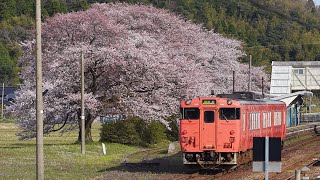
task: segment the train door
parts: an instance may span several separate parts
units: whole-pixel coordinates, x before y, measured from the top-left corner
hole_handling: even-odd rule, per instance
[[[242,123],[240,124],[242,124],[241,128],[242,134],[242,142],[240,144],[240,149],[247,149],[248,135],[249,135],[248,132],[248,116],[246,112],[244,111],[240,111],[242,112],[241,119]]]
[[[212,149],[216,148],[216,126],[216,111],[212,110],[207,110],[205,109],[202,113],[203,117],[202,126],[202,139],[201,144],[202,142],[202,148],[207,149]]]

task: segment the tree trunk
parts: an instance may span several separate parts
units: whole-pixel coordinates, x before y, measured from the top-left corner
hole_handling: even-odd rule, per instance
[[[90,112],[86,111],[85,112],[85,141],[86,143],[90,143],[93,142],[91,131],[92,124],[94,120],[94,119],[91,114]],[[80,117],[81,113],[81,109],[79,114],[78,112],[78,119],[79,129],[79,133],[77,143],[81,143],[81,119]]]

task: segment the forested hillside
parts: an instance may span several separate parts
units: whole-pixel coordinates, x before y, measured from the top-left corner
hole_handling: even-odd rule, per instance
[[[203,24],[206,28],[211,29],[226,36],[235,38],[243,41],[246,53],[252,55],[253,59],[253,64],[256,66],[266,65],[269,72],[271,61],[307,61],[320,60],[320,12],[319,8],[315,6],[312,0],[203,0],[124,0],[120,2],[152,4],[157,7],[168,9],[194,22]],[[19,83],[19,67],[17,60],[21,55],[22,52],[19,44],[31,34],[35,26],[34,19],[34,0],[0,0],[0,82],[4,82],[8,85],[14,85]],[[42,14],[44,19],[57,13],[62,13],[87,9],[92,3],[115,2],[111,0],[44,0]],[[243,58],[242,61],[247,61],[249,58]]]
[[[263,65],[269,66],[267,71],[270,71],[270,67],[271,61],[307,61],[320,60],[320,45],[319,41],[320,37],[319,31],[320,27],[320,11],[314,4],[312,0],[305,1],[299,0],[268,0],[264,1],[256,0],[230,0],[226,1],[222,0],[204,0],[200,1],[182,1],[176,9],[176,11],[182,13],[187,17],[199,23],[203,23],[206,27],[222,34],[242,40],[244,43],[246,53],[252,55],[254,65],[258,66]]]
[[[33,31],[35,27],[35,0],[0,0],[0,83],[4,82],[7,86],[10,85],[16,85],[20,83],[19,78],[19,66],[17,62],[18,58],[21,56],[22,52],[20,45],[28,36],[32,35]],[[82,9],[86,9],[90,6],[86,0],[44,0],[42,3],[43,8],[42,11],[42,18],[44,19],[57,13],[63,13],[73,11],[77,11]]]

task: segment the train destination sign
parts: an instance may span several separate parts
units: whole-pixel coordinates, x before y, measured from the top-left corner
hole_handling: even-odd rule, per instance
[[[207,105],[212,105],[216,104],[216,100],[202,100],[202,104]]]

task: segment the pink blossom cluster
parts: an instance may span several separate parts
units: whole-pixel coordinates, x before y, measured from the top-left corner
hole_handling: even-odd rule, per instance
[[[113,113],[138,116],[145,119],[160,119],[178,112],[178,104],[182,99],[209,95],[212,90],[227,93],[232,91],[232,71],[236,71],[236,90],[246,90],[248,85],[248,65],[239,63],[238,59],[244,55],[240,41],[226,38],[165,10],[143,5],[131,5],[123,3],[111,3],[107,4],[94,4],[89,10],[57,15],[47,19],[43,26],[43,89],[47,89],[48,93],[44,95],[44,115],[46,132],[50,132],[56,124],[60,124],[67,118],[70,125],[77,124],[76,112],[80,107],[80,67],[81,53],[84,52],[85,66],[85,99],[86,107],[95,118],[99,114]],[[35,52],[34,40],[24,43],[24,54],[20,61],[22,68],[21,77],[24,83],[19,93],[19,97],[14,108],[18,116],[20,126],[24,129],[22,135],[30,136],[30,132],[34,133],[35,125]],[[252,71],[253,75],[253,90],[259,91],[262,76],[267,82],[267,76],[261,67],[254,67]]]

